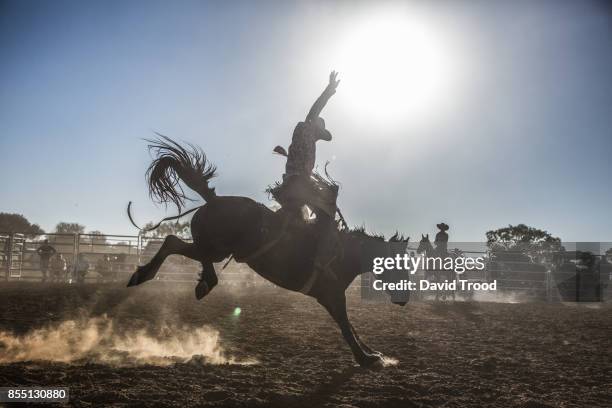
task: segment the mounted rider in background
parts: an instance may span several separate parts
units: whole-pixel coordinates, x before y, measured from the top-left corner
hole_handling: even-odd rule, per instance
[[[273,194],[282,206],[281,212],[285,213],[290,220],[304,219],[304,206],[307,205],[315,213],[319,234],[319,239],[315,261],[315,268],[326,270],[334,258],[335,252],[336,225],[335,220],[336,209],[337,185],[323,185],[319,182],[322,178],[313,179],[313,173],[316,157],[316,141],[332,141],[332,135],[325,127],[325,121],[319,115],[331,97],[335,93],[339,82],[336,71],[332,71],[329,77],[329,83],[310,110],[304,122],[299,122],[293,132],[292,141],[287,154],[282,147],[277,146],[274,151],[287,157],[285,172],[282,183]]]
[[[443,222],[435,226],[440,230],[436,235],[434,243],[435,243],[437,252],[439,257],[445,257],[448,253],[448,246],[449,236],[447,232],[445,232],[449,230],[449,226]]]

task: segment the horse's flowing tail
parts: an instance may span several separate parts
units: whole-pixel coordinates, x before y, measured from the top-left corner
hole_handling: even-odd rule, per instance
[[[181,180],[191,189],[196,192],[207,202],[213,201],[216,197],[215,189],[210,187],[208,181],[215,176],[216,167],[208,162],[205,153],[199,148],[189,143],[187,149],[169,138],[160,134],[158,140],[148,140],[149,144],[148,148],[155,158],[147,170],[146,176],[150,195],[153,200],[162,203],[174,203],[180,212],[186,200],[190,200],[186,195],[180,183]]]

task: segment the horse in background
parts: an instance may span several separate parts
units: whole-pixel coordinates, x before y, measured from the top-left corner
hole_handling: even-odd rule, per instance
[[[448,257],[456,258],[460,255],[452,250],[452,252],[440,251],[436,248],[434,248],[429,238],[429,234],[423,235],[423,233],[417,249],[417,253],[422,254],[426,257],[438,257],[442,259],[442,264],[444,263],[444,259]],[[436,283],[453,282],[457,280],[457,275],[454,269],[445,269],[443,268],[430,270],[425,268],[424,275],[426,280]],[[440,297],[445,301],[448,295],[454,300],[456,299],[456,290],[444,290],[436,289],[435,294],[435,300],[438,301]]]

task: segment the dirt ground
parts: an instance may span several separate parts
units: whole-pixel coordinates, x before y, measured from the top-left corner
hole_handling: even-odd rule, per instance
[[[455,302],[420,302],[401,307],[389,304],[363,302],[357,293],[349,297],[349,313],[354,326],[365,342],[399,362],[376,370],[358,368],[334,323],[315,301],[302,295],[274,288],[216,288],[205,300],[196,302],[192,287],[152,282],[130,290],[116,285],[46,286],[34,283],[0,283],[0,344],[0,386],[69,386],[71,406],[248,406],[303,407],[332,406],[355,407],[612,407],[612,305],[591,305],[528,303],[520,304]],[[169,347],[178,357],[171,359],[163,357]],[[41,354],[55,361],[39,361]],[[190,357],[201,349],[203,356]]]

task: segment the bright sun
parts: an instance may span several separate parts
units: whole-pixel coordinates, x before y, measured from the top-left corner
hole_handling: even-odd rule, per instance
[[[427,26],[416,19],[412,19],[404,15],[387,15],[371,16],[359,23],[351,26],[337,53],[337,69],[342,80],[341,90],[351,105],[351,109],[381,120],[396,120],[416,118],[435,113],[447,96],[452,75],[448,53],[437,35]]]

